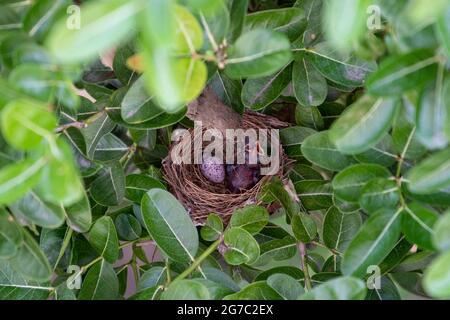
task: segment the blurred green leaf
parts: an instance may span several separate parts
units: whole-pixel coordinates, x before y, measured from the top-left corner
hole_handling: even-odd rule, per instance
[[[450,186],[450,170],[447,169],[450,167],[450,149],[446,149],[427,158],[409,171],[407,176],[409,181],[410,181],[409,188],[412,192],[427,194],[439,191],[442,189]]]
[[[434,261],[426,272],[423,280],[423,284],[425,289],[427,293],[433,297],[443,299],[448,299],[450,296],[450,251],[442,255]]]
[[[368,78],[366,84],[369,93],[378,96],[399,96],[404,92],[415,88],[419,88],[435,77],[437,59],[430,50],[420,49],[409,53],[401,55],[392,55],[382,62],[379,69]]]
[[[48,47],[54,56],[62,62],[71,63],[85,61],[90,59],[112,47],[133,34],[133,30],[135,23],[135,18],[137,14],[142,8],[139,1],[107,0],[109,1],[102,1],[92,2],[84,6],[79,21],[73,20],[76,16],[69,21],[64,17],[55,25],[46,42]]]

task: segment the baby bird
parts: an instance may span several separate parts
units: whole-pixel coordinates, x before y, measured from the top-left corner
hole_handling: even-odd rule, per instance
[[[251,188],[256,185],[260,178],[260,170],[259,166],[242,164],[243,165],[227,165],[226,169],[227,173],[227,184],[230,191],[234,193],[238,193],[244,190],[247,190]]]

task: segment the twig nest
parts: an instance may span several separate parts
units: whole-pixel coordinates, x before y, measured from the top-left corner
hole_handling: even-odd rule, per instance
[[[202,164],[200,165],[200,169],[203,175],[210,181],[214,183],[222,183],[225,179],[225,168],[222,162],[224,162],[222,160],[217,157],[212,156],[208,156],[203,158]]]
[[[188,211],[192,219],[196,225],[203,225],[209,214],[216,213],[223,219],[224,223],[228,223],[234,211],[247,205],[252,204],[263,205],[258,195],[263,185],[274,177],[283,178],[285,173],[285,167],[290,165],[290,161],[284,153],[282,147],[278,146],[280,158],[279,170],[271,175],[260,175],[260,169],[263,165],[238,164],[234,165],[218,165],[216,159],[205,159],[202,164],[175,164],[170,156],[170,151],[182,143],[178,141],[171,145],[168,157],[163,160],[163,171],[170,190]],[[286,127],[288,124],[273,117],[247,110],[242,116],[242,126],[244,130],[251,129],[277,129]],[[195,134],[194,130],[190,128],[189,132],[193,142]],[[192,156],[194,153],[194,146],[192,141]]]

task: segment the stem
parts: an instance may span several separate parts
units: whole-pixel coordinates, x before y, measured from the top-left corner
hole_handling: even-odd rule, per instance
[[[166,271],[167,281],[167,285],[171,283],[172,279],[171,280],[170,267],[170,263],[168,259],[166,261]]]
[[[217,240],[209,247],[194,261],[193,261],[192,265],[177,277],[174,281],[181,280],[185,278],[197,268],[209,255],[215,251],[221,242],[221,238]]]
[[[56,133],[60,133],[72,127],[80,129],[84,128],[87,126],[86,123],[78,121],[76,121],[62,125],[55,129]]]
[[[329,248],[323,244],[319,242],[314,241],[314,242],[311,243],[313,244],[327,249],[334,255],[338,255],[338,256],[342,255],[342,253],[335,249]]]
[[[399,178],[401,174],[401,171],[405,157],[411,143],[413,137],[415,133],[416,127],[413,127],[412,131],[411,131],[403,150],[399,158],[399,160],[396,173],[396,177]]]
[[[305,281],[305,287],[306,291],[310,291],[312,288],[311,279],[309,273],[308,266],[306,260],[307,253],[306,246],[304,243],[298,243],[298,247],[300,255],[303,273],[304,273]]]
[[[132,263],[131,261],[131,266],[133,271],[134,279],[136,287],[137,287],[139,280],[139,274],[136,259],[136,257],[133,253]]]

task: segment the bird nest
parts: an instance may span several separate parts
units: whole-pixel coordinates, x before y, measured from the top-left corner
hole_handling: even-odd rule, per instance
[[[265,175],[252,187],[247,190],[243,190],[237,194],[230,191],[225,182],[221,183],[214,183],[208,180],[201,172],[200,165],[196,164],[177,164],[172,161],[170,152],[179,142],[175,142],[171,146],[168,156],[163,160],[163,170],[165,179],[171,191],[184,206],[188,211],[192,219],[196,225],[203,225],[208,215],[212,213],[218,214],[226,224],[235,210],[250,204],[261,204],[258,195],[263,185],[268,181],[274,177],[278,177],[282,179],[285,173],[285,167],[290,162],[283,150],[281,143],[278,144],[280,165],[278,171],[273,175]],[[241,127],[245,130],[250,129],[279,129],[287,126],[288,124],[277,119],[277,118],[251,111],[246,111],[242,118],[242,123]],[[195,131],[189,128],[189,133],[193,141]]]

